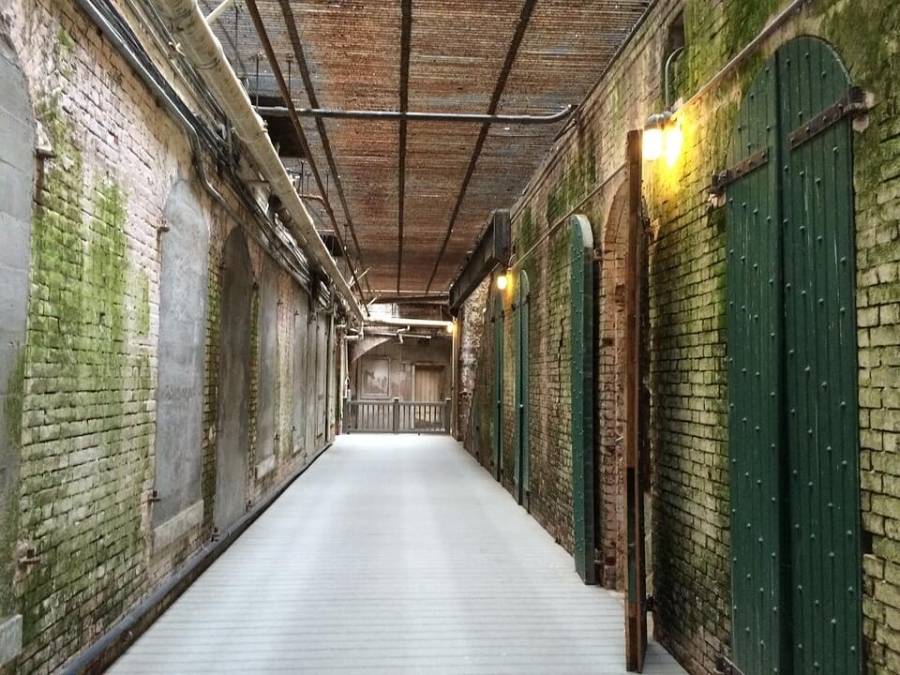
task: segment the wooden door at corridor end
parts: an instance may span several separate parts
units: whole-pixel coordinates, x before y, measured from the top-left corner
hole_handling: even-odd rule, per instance
[[[813,673],[851,675],[861,671],[861,569],[858,457],[857,378],[851,131],[846,113],[856,100],[844,68],[824,41],[803,36],[786,44],[766,63],[745,96],[731,148],[730,169],[717,177],[727,196],[727,314],[732,572],[733,662],[741,673]]]

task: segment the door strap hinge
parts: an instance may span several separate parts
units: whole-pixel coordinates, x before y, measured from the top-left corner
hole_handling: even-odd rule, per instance
[[[727,186],[737,181],[744,176],[767,163],[768,159],[768,148],[763,148],[758,150],[736,164],[732,167],[717,173],[713,175],[711,192],[715,194],[723,194]]]
[[[716,669],[720,675],[744,675],[740,669],[726,657],[720,655],[716,660]]]
[[[843,97],[792,131],[788,135],[789,146],[792,150],[821,133],[848,116],[854,116],[868,111],[869,107],[865,100],[865,95],[862,89],[858,87],[851,87]]]

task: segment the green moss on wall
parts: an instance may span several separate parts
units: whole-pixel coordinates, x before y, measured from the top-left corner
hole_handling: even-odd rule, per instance
[[[91,596],[106,616],[115,616],[132,602],[142,577],[134,571],[143,547],[140,498],[144,476],[148,476],[151,374],[149,357],[132,349],[127,325],[130,267],[126,240],[127,199],[115,178],[105,175],[88,178],[81,149],[66,114],[55,97],[47,97],[36,108],[56,155],[45,164],[40,180],[32,226],[31,283],[24,371],[31,385],[24,399],[20,537],[33,544],[42,557],[40,565],[28,571],[21,584],[26,646],[54,624],[54,633],[78,644],[87,644],[97,631],[97,619],[82,599]],[[114,583],[104,578],[112,570]]]

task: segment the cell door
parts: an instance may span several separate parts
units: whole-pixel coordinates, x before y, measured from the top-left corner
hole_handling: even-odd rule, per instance
[[[570,285],[570,352],[572,493],[575,569],[587,585],[596,583],[595,491],[594,452],[594,348],[596,343],[594,333],[594,288],[593,235],[589,221],[584,215],[574,215],[569,219]]]
[[[492,443],[492,452],[493,476],[499,481],[502,471],[502,438],[503,432],[502,428],[503,414],[502,408],[503,404],[503,360],[504,338],[503,313],[503,303],[501,293],[495,293],[493,303],[493,319],[492,317],[494,343],[493,347],[494,355],[493,419],[492,430],[493,434]]]
[[[516,330],[517,334],[515,407],[516,423],[516,438],[515,471],[514,477],[516,498],[519,504],[527,505],[529,489],[529,453],[528,408],[529,312],[529,283],[527,273],[523,270],[519,275],[517,294],[517,315]]]
[[[785,44],[765,65],[745,97],[732,145],[729,172],[719,175],[727,184],[727,255],[729,412],[732,512],[733,658],[743,673],[804,672],[847,675],[861,671],[860,538],[853,201],[850,120],[856,97],[843,66],[824,41],[804,36]]]

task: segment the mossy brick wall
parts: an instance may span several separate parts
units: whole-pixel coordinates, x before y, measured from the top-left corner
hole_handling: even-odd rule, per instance
[[[24,648],[17,661],[5,669],[11,672],[53,672],[95,640],[210,538],[214,505],[222,246],[230,223],[196,185],[210,233],[204,420],[202,492],[205,522],[163,550],[154,550],[149,495],[154,479],[160,257],[158,235],[169,190],[178,179],[194,180],[188,142],[93,25],[69,1],[13,0],[12,7],[4,4],[2,22],[21,61],[41,137],[54,153],[38,164],[32,226],[31,284],[23,374],[21,471],[18,485],[20,554],[30,546],[41,557],[37,565],[17,567],[14,608],[24,615]],[[251,499],[258,500],[307,463],[312,455],[282,455],[268,482],[258,483],[249,475]],[[306,302],[306,292],[283,272],[278,282],[285,304]],[[287,340],[284,319],[279,311],[278,340]],[[258,261],[263,252],[250,240],[251,255]],[[289,378],[282,359],[279,387]]]
[[[714,673],[716,658],[730,653],[729,515],[724,260],[724,211],[708,209],[706,194],[712,172],[722,168],[742,94],[764,59],[789,38],[802,34],[816,34],[831,42],[848,67],[853,81],[873,93],[878,103],[864,132],[854,134],[858,289],[862,509],[866,548],[864,616],[869,670],[900,673],[900,506],[900,393],[900,308],[900,168],[900,129],[895,68],[900,42],[889,37],[898,33],[898,5],[884,0],[867,3],[818,1],[793,18],[712,92],[681,112],[685,143],[676,166],[645,164],[644,191],[651,232],[648,279],[651,492],[650,558],[657,636],[692,673]],[[591,218],[597,243],[606,239],[610,210],[624,160],[626,132],[662,108],[661,59],[670,21],[683,8],[688,47],[676,80],[680,94],[688,96],[731,59],[786,2],[690,1],[659,2],[583,107],[576,131],[563,138],[550,153],[514,210],[514,237],[518,253],[579,201],[585,189],[598,185],[597,195],[577,207]],[[568,457],[568,372],[547,356],[568,350],[568,298],[553,295],[566,290],[566,271],[553,259],[558,233],[541,245],[532,262],[532,335],[546,336],[531,346],[536,369],[531,374],[532,474],[539,495],[534,514],[559,541],[571,546]],[[568,177],[587,155],[594,160],[595,177],[590,186]],[[506,386],[512,396],[514,336],[507,337]],[[478,368],[489,381],[492,361],[483,347]],[[558,428],[548,434],[539,432],[540,418],[552,417]],[[512,410],[506,409],[506,443],[512,440]],[[613,300],[603,286],[600,308],[608,312]],[[607,352],[601,343],[602,371],[608,373]],[[604,537],[602,555],[610,554],[610,541]],[[610,527],[608,514],[601,514],[602,527]]]
[[[809,19],[806,32],[815,32],[830,40],[848,67],[852,81],[874,95],[877,106],[870,112],[869,128],[854,135],[854,186],[856,194],[857,306],[859,358],[859,389],[863,527],[869,538],[864,549],[864,632],[870,671],[900,673],[900,74],[895,66],[900,50],[900,4],[884,1],[860,3],[843,1],[834,3],[818,16]]]
[[[493,407],[494,401],[494,349],[493,290],[491,286],[493,279],[489,277],[483,281],[474,294],[468,298],[462,309],[460,364],[461,398],[459,418],[463,419],[464,407],[467,421],[459,426],[462,444],[488,471],[492,471]],[[463,406],[462,397],[467,397],[467,404]]]
[[[473,292],[463,310],[459,326],[459,374],[458,409],[458,437],[463,440],[475,433],[475,425],[481,426],[482,421],[471,415],[472,403],[476,388],[489,387],[489,383],[479,382],[477,375],[478,356],[481,350],[482,341],[491,335],[485,333],[488,300],[491,280],[486,278]],[[477,456],[479,448],[476,441],[475,447]]]

